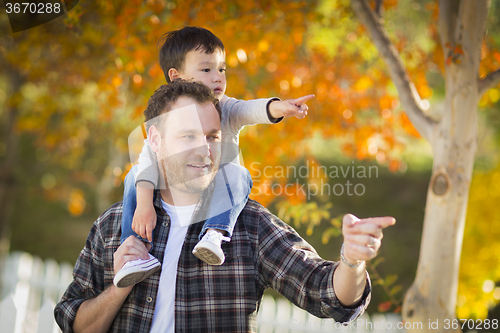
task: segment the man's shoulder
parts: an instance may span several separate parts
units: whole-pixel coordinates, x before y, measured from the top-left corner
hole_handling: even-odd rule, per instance
[[[121,217],[123,210],[123,201],[115,203],[111,206],[99,216],[96,222],[100,221],[109,220],[114,220]]]
[[[289,228],[291,227],[282,221],[282,220],[272,213],[265,207],[257,201],[250,199],[249,198],[240,216],[244,223],[255,225],[262,224],[260,225],[273,226]]]
[[[268,244],[275,242],[279,242],[288,246],[295,246],[299,248],[309,249],[312,252],[316,253],[313,247],[306,242],[297,232],[293,227],[283,221],[258,202],[253,200],[249,199],[240,216],[236,226],[240,225],[240,228],[244,228],[251,239],[252,239],[256,242]]]
[[[104,237],[105,236],[113,235],[120,228],[123,209],[123,202],[117,202],[111,206],[105,211],[100,215],[94,223],[94,227],[101,231]]]
[[[249,198],[242,212],[243,213],[244,213],[257,216],[270,214],[271,215],[273,214],[266,208],[258,202],[254,200],[250,199]]]

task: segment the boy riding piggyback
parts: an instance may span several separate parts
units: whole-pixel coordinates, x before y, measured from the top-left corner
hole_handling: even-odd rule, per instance
[[[302,120],[307,114],[308,106],[304,103],[315,96],[309,95],[295,99],[282,101],[278,98],[257,99],[248,101],[239,100],[225,96],[226,84],[226,67],[224,46],[220,39],[208,30],[197,27],[186,27],[179,30],[170,32],[162,36],[160,43],[160,64],[168,83],[180,79],[199,81],[212,89],[215,95],[220,101],[221,108],[222,152],[221,165],[215,177],[211,191],[206,199],[208,207],[203,220],[195,220],[191,223],[205,221],[199,236],[200,240],[193,250],[195,256],[210,265],[222,265],[225,259],[221,246],[222,241],[229,242],[238,216],[246,203],[252,187],[251,177],[247,169],[239,165],[239,132],[244,126],[259,124],[274,124],[279,122],[285,117],[296,117]],[[159,177],[158,162],[152,153],[147,138],[138,161],[126,177],[123,204],[122,229],[121,242],[131,236],[140,238],[149,250],[153,245],[153,230],[156,225],[156,214],[153,202],[154,189],[161,187],[161,181]],[[127,287],[144,280],[159,269],[161,265],[157,259],[150,254],[148,258],[141,258],[129,261],[115,276],[114,282],[117,287]],[[206,165],[193,163],[192,168],[202,173]]]

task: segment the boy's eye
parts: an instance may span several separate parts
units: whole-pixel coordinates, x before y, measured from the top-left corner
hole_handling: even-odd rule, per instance
[[[226,68],[223,68],[219,70],[222,74],[223,73],[226,72]]]
[[[185,135],[184,138],[189,139],[193,139],[194,137],[194,135]]]
[[[208,68],[206,68],[201,70],[204,72],[210,72],[210,69]]]

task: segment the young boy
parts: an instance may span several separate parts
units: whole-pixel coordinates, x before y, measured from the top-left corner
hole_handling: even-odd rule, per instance
[[[221,124],[222,132],[222,156],[221,165],[225,166],[217,173],[207,213],[199,242],[193,250],[193,254],[210,265],[221,265],[224,261],[224,254],[221,248],[222,241],[229,241],[238,216],[245,205],[252,186],[251,178],[248,171],[239,165],[238,152],[239,131],[246,125],[279,123],[284,117],[294,116],[302,120],[307,114],[306,101],[315,96],[309,95],[297,99],[282,101],[277,98],[243,101],[225,96],[226,82],[225,72],[226,68],[224,47],[220,39],[208,30],[197,27],[187,27],[165,34],[160,40],[160,64],[168,83],[178,78],[199,81],[210,87],[221,102],[222,114]],[[156,223],[156,214],[153,204],[153,193],[158,184],[158,166],[151,152],[147,138],[139,159],[139,164],[133,167],[125,179],[121,242],[132,235],[144,241],[149,250],[152,245],[152,233]],[[126,287],[144,280],[161,267],[157,259],[150,255],[148,260],[137,259],[129,262],[115,275],[114,284],[118,287]]]

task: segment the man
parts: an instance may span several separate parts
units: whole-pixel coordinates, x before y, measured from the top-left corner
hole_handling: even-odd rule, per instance
[[[155,207],[158,218],[154,234],[155,243],[152,253],[162,264],[161,274],[157,273],[133,287],[118,288],[113,285],[114,274],[128,261],[148,257],[147,251],[140,240],[131,236],[120,246],[121,203],[116,204],[109,209],[95,222],[75,267],[74,278],[55,310],[56,321],[65,332],[256,332],[256,314],[265,288],[275,289],[295,304],[317,316],[330,317],[343,322],[355,319],[368,305],[371,289],[363,261],[374,258],[381,243],[383,228],[394,223],[394,219],[389,217],[359,220],[351,215],[344,217],[343,233],[344,243],[340,262],[325,261],[291,228],[255,201],[249,200],[239,217],[231,241],[221,246],[226,253],[226,262],[220,266],[211,266],[199,260],[191,253],[197,241],[203,223],[190,223],[206,201],[204,197],[218,168],[220,157],[220,108],[210,89],[199,83],[178,80],[159,88],[150,99],[145,112],[151,148],[156,153],[167,187],[155,193]]]

